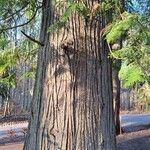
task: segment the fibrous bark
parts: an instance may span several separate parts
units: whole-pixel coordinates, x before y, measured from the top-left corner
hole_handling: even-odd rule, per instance
[[[115,135],[113,113],[112,82],[111,63],[108,57],[109,51],[105,39],[101,36],[100,32],[111,20],[111,11],[107,14],[99,16],[87,23],[84,18],[76,13],[72,14],[68,22],[63,29],[59,30],[59,32],[47,33],[48,27],[56,21],[63,10],[54,6],[54,1],[53,3],[49,0],[43,0],[43,13],[41,30],[40,41],[45,45],[39,50],[38,57],[38,66],[32,104],[31,121],[29,127],[29,132],[25,143],[24,150],[116,150],[115,141]],[[93,6],[96,1],[87,0],[86,4],[89,8]]]

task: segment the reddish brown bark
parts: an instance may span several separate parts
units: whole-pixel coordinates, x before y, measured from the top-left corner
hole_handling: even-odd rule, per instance
[[[42,25],[41,30],[41,41],[45,45],[39,50],[38,57],[38,67],[34,92],[32,108],[32,115],[29,129],[30,129],[25,143],[24,150],[103,150],[116,150],[113,110],[112,81],[111,62],[108,58],[109,50],[105,38],[100,36],[100,32],[111,20],[111,12],[102,16],[98,16],[99,22],[95,18],[88,23],[80,16],[73,14],[63,29],[59,30],[58,34],[56,33],[47,33],[47,28],[55,21],[58,16],[56,16],[56,12],[61,13],[62,10],[55,8],[50,0],[44,0]],[[87,0],[87,7],[92,7],[95,1]]]

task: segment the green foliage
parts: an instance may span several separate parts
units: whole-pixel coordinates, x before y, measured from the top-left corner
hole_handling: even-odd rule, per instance
[[[5,100],[8,99],[10,95],[10,89],[15,87],[17,83],[17,82],[21,80],[21,74],[17,74],[18,65],[23,62],[31,60],[34,64],[33,60],[36,60],[37,49],[37,45],[34,43],[28,40],[26,40],[26,37],[22,37],[20,30],[27,32],[27,34],[32,34],[32,36],[37,38],[37,34],[39,33],[39,28],[38,28],[40,23],[39,18],[33,18],[31,17],[35,16],[35,11],[37,14],[37,8],[41,8],[40,7],[42,3],[38,1],[32,0],[24,0],[26,1],[18,0],[0,0],[0,95],[4,101]],[[32,21],[27,24],[26,23],[26,27],[21,24],[24,24],[29,20],[32,18]],[[29,68],[29,72],[35,72],[33,68]],[[19,29],[15,29],[16,24],[17,25],[21,25]],[[11,30],[9,29],[14,28]],[[29,77],[29,74],[28,76],[25,77]]]
[[[0,49],[4,49],[4,48],[8,43],[8,39],[6,38],[0,38]]]
[[[0,54],[0,75],[6,74],[4,73],[7,72],[9,69],[10,68],[14,67],[16,64],[19,58],[19,54],[17,49],[13,50],[11,49],[7,49],[9,50],[2,50]]]
[[[136,66],[132,64],[128,65],[125,63],[124,63],[121,68],[120,73],[119,71],[119,76],[123,83],[123,86],[127,88],[129,87],[133,87],[135,84],[139,83],[144,82],[144,77],[142,76],[144,76],[140,69],[141,68],[139,68]]]
[[[113,44],[111,43],[115,43],[118,40],[123,36],[124,36],[129,29],[135,25],[138,17],[137,15],[132,14],[125,12],[122,15],[121,13],[122,19],[120,20],[116,20],[107,28],[106,29],[105,33],[104,33],[106,36],[107,42]]]
[[[0,95],[3,99],[7,99],[5,98],[9,97],[9,90],[11,87],[15,87],[17,79],[15,71],[12,70],[16,65],[18,61],[19,57],[18,52],[18,50],[15,50],[10,49],[6,50],[1,50],[0,57]]]
[[[16,81],[17,83],[16,79],[16,75],[14,72],[13,74],[11,73],[9,74],[3,78],[4,77],[0,78],[0,85],[4,85],[9,88],[17,86],[16,85]]]
[[[140,15],[132,13],[132,14],[126,12],[122,14],[121,13],[121,18],[119,17],[109,26],[107,28],[105,33],[107,41],[110,45],[114,43],[119,41],[117,40],[124,40],[123,43],[122,48],[115,51],[111,50],[111,56],[121,60],[127,64],[125,68],[124,69],[124,65],[121,70],[121,74],[120,76],[125,86],[130,87],[134,86],[137,83],[147,81],[150,85],[150,72],[149,68],[150,64],[150,27],[149,14]]]
[[[26,51],[17,48],[12,50],[13,49],[2,50],[0,54],[0,94],[3,98],[9,95],[6,94],[9,94],[9,89],[13,87],[14,88],[19,80],[22,80],[26,78],[30,77],[34,78],[35,74],[36,67],[33,64],[33,67],[28,70],[24,75],[17,76],[16,73],[16,69],[19,63],[19,61],[27,61],[29,59],[33,59],[32,57],[36,58],[35,57],[37,51],[36,50]]]
[[[29,39],[26,39],[22,40],[22,41],[19,46],[19,48],[18,48],[20,52],[19,51],[20,55],[20,59],[23,61],[30,60],[35,60],[36,58],[37,53],[39,46],[35,43],[29,40]]]
[[[35,77],[35,75],[37,67],[34,63],[28,70],[29,71],[27,71],[21,75],[19,79],[22,80],[27,78],[31,78],[34,79]]]
[[[106,3],[105,1],[101,3],[101,12],[105,13],[106,12],[112,8],[113,8],[113,3],[107,2]]]

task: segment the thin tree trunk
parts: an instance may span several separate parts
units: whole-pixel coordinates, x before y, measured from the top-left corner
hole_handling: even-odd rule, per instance
[[[38,59],[38,66],[32,104],[31,121],[29,127],[29,132],[25,143],[24,150],[115,150],[116,148],[115,134],[113,112],[112,80],[111,63],[108,57],[109,51],[106,42],[103,37],[100,36],[100,32],[111,20],[111,13],[104,16],[99,16],[97,22],[95,19],[88,23],[81,17],[76,14],[72,15],[65,27],[57,33],[47,33],[48,27],[59,17],[56,15],[61,14],[60,8],[55,8],[52,4],[50,0],[43,0],[43,13],[40,40],[45,45],[39,50]],[[94,1],[87,0],[88,7],[92,7]]]
[[[115,121],[116,131],[116,135],[119,135],[121,132],[120,117],[120,92],[121,86],[119,76],[118,78],[119,71],[115,69],[113,69],[113,88],[114,92],[113,90],[114,94],[114,107]]]

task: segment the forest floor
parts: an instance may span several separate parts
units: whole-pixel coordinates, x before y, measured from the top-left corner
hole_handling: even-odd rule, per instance
[[[135,113],[126,113],[121,115],[121,123],[123,134],[117,136],[117,142],[118,150],[150,150],[150,114],[146,113],[142,114],[144,113],[139,114]]]
[[[144,129],[144,127],[143,126],[139,126],[139,130],[141,128],[145,130],[143,130],[137,131],[126,133],[120,134],[122,135],[117,136],[117,142],[118,150],[150,150],[150,127],[148,130],[146,126],[145,125],[146,129]],[[130,130],[131,132],[131,127]],[[135,130],[134,128],[133,130]]]
[[[117,137],[117,144],[118,150],[150,150],[150,124],[145,125],[129,126],[123,126],[123,128],[122,128],[124,133],[118,136]],[[13,136],[13,134],[11,135],[10,133],[10,136],[6,138],[0,139],[0,150],[23,150],[24,135]],[[3,120],[0,119],[0,126],[5,123],[10,123],[7,121],[11,120],[11,125],[15,124],[22,124],[27,122],[28,118],[24,117],[20,118],[22,119],[8,118]]]
[[[150,129],[146,129],[148,130],[137,131],[139,132],[127,133],[125,133],[121,135],[120,134],[117,138],[117,144],[118,150],[150,150]],[[22,142],[3,145],[0,146],[0,150],[23,150],[23,140]]]

